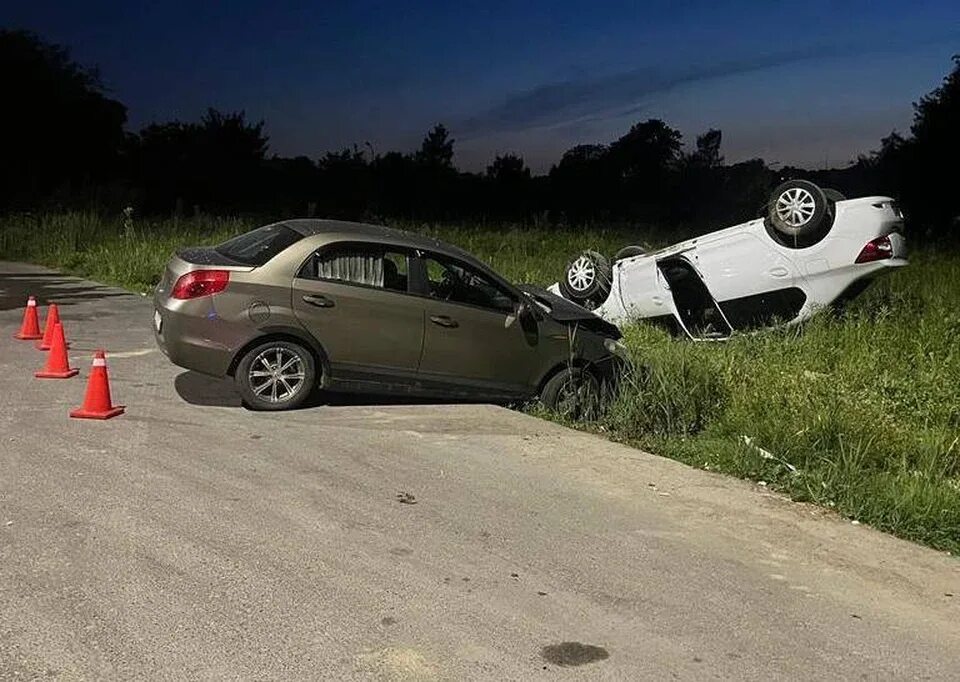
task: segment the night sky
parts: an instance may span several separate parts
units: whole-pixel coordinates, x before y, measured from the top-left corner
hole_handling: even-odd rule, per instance
[[[960,52],[960,1],[784,2],[576,2],[565,0],[516,2],[285,2],[157,3],[54,2],[6,2],[0,10],[0,27],[31,29],[48,40],[68,46],[80,63],[99,66],[106,86],[129,107],[130,129],[168,119],[196,120],[210,106],[266,120],[272,153],[318,157],[325,151],[368,142],[377,151],[414,149],[431,125],[444,121],[456,140],[455,164],[468,171],[483,168],[497,152],[519,152],[536,171],[543,171],[573,144],[612,141],[637,121],[658,116],[682,131],[688,143],[709,127],[722,128],[727,162],[757,157],[773,162],[808,166],[840,165],[878,146],[881,136],[910,127],[911,103],[938,85],[951,67],[950,56]]]

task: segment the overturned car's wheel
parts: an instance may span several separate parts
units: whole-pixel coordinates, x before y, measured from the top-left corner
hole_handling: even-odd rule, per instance
[[[775,189],[768,204],[768,218],[770,226],[781,236],[790,239],[806,239],[817,234],[825,227],[829,228],[828,222],[832,220],[828,199],[823,190],[814,183],[803,180],[792,180],[782,184]]]
[[[822,188],[823,193],[829,202],[834,204],[838,202],[846,200],[846,196],[838,190],[831,188]]]
[[[540,401],[547,407],[571,419],[589,418],[596,414],[599,405],[600,395],[600,386],[595,376],[586,369],[574,367],[565,367],[547,381],[544,385],[540,395]]]
[[[316,378],[316,367],[313,355],[305,348],[297,343],[283,340],[267,341],[249,350],[240,361],[236,370],[235,379],[245,405],[251,409],[271,411],[291,409],[301,405],[314,389]]]
[[[564,297],[590,309],[596,308],[605,301],[611,290],[612,269],[608,260],[601,254],[595,251],[584,251],[568,263],[564,277],[559,281],[560,290]]]
[[[646,255],[646,250],[639,246],[631,245],[632,246],[627,246],[618,251],[614,257],[614,261],[616,261],[637,256]]]

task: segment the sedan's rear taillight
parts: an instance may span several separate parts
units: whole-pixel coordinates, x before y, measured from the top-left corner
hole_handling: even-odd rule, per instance
[[[175,284],[171,293],[172,298],[186,300],[215,294],[224,290],[229,282],[229,270],[196,270],[182,275]]]
[[[893,255],[893,249],[892,244],[888,236],[883,236],[868,242],[863,248],[856,259],[854,263],[867,263],[891,258]]]

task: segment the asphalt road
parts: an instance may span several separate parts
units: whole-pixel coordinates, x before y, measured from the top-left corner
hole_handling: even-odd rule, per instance
[[[463,405],[325,404],[282,415],[242,410],[230,384],[183,372],[154,349],[149,300],[25,265],[0,265],[0,678],[330,679],[957,679],[960,675],[960,561],[896,539],[808,506],[791,503],[758,486],[705,472],[500,408]],[[27,293],[59,303],[80,378],[43,381],[31,377],[44,360],[30,343],[12,340]],[[70,420],[66,413],[81,402],[93,348],[106,347],[115,401],[127,405],[127,414],[106,422]]]

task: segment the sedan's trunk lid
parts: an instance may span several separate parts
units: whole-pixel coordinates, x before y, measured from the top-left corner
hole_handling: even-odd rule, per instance
[[[189,247],[180,250],[168,261],[161,279],[156,288],[156,294],[161,297],[167,296],[179,278],[191,271],[203,269],[219,269],[240,272],[251,272],[255,267],[238,263],[224,256],[212,247]]]

